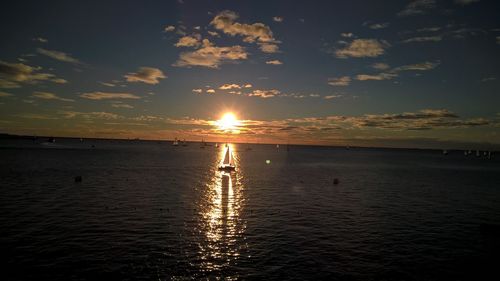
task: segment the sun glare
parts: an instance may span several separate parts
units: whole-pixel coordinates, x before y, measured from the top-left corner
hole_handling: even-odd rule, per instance
[[[238,127],[240,122],[239,122],[234,114],[230,112],[228,112],[223,115],[221,119],[217,121],[217,125],[220,130],[227,131],[237,130]]]

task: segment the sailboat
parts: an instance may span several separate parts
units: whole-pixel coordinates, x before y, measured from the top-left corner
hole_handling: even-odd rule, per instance
[[[177,138],[176,137],[172,144],[174,146],[178,146],[179,144],[179,142]]]
[[[225,148],[226,149],[222,163],[219,165],[218,170],[223,171],[234,171],[235,169],[234,160],[230,149],[229,146]]]

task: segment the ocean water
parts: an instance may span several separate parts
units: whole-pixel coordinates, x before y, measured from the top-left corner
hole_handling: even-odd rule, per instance
[[[197,143],[176,147],[167,142],[58,139],[54,144],[41,144],[26,140],[0,140],[0,245],[3,269],[0,274],[2,280],[177,280],[206,279],[315,280],[323,278],[342,280],[475,280],[483,274],[497,272],[498,240],[481,230],[481,225],[500,225],[500,154],[492,158],[465,156],[458,150],[446,155],[436,150],[415,150],[290,146],[289,152],[285,146],[232,144],[238,170],[230,175],[217,171],[222,147],[202,147]],[[75,176],[82,176],[82,182],[75,182]],[[332,184],[335,177],[340,183]]]

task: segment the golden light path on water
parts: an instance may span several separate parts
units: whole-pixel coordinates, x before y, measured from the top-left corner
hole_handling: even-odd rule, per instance
[[[211,172],[213,175],[206,185],[205,207],[202,212],[203,222],[201,223],[205,238],[205,243],[200,244],[200,253],[203,261],[202,266],[204,271],[210,271],[219,270],[231,264],[234,264],[240,255],[241,249],[246,247],[245,243],[242,239],[246,226],[240,217],[242,211],[244,200],[244,188],[241,182],[243,175],[237,151],[232,143],[228,145],[233,154],[234,160],[236,164],[237,170],[232,172],[219,171],[218,167],[226,149],[225,145],[221,145],[218,149],[217,157],[211,168]]]

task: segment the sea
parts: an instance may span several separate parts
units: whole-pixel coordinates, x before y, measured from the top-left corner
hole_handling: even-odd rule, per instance
[[[1,280],[495,280],[487,276],[500,275],[500,155],[450,150],[447,154],[440,150],[339,147],[253,144],[228,144],[235,160],[236,172],[225,172],[217,170],[227,145],[223,144],[187,142],[176,147],[165,141],[68,139],[59,138],[53,143],[45,140],[15,139],[0,140],[0,234]]]

